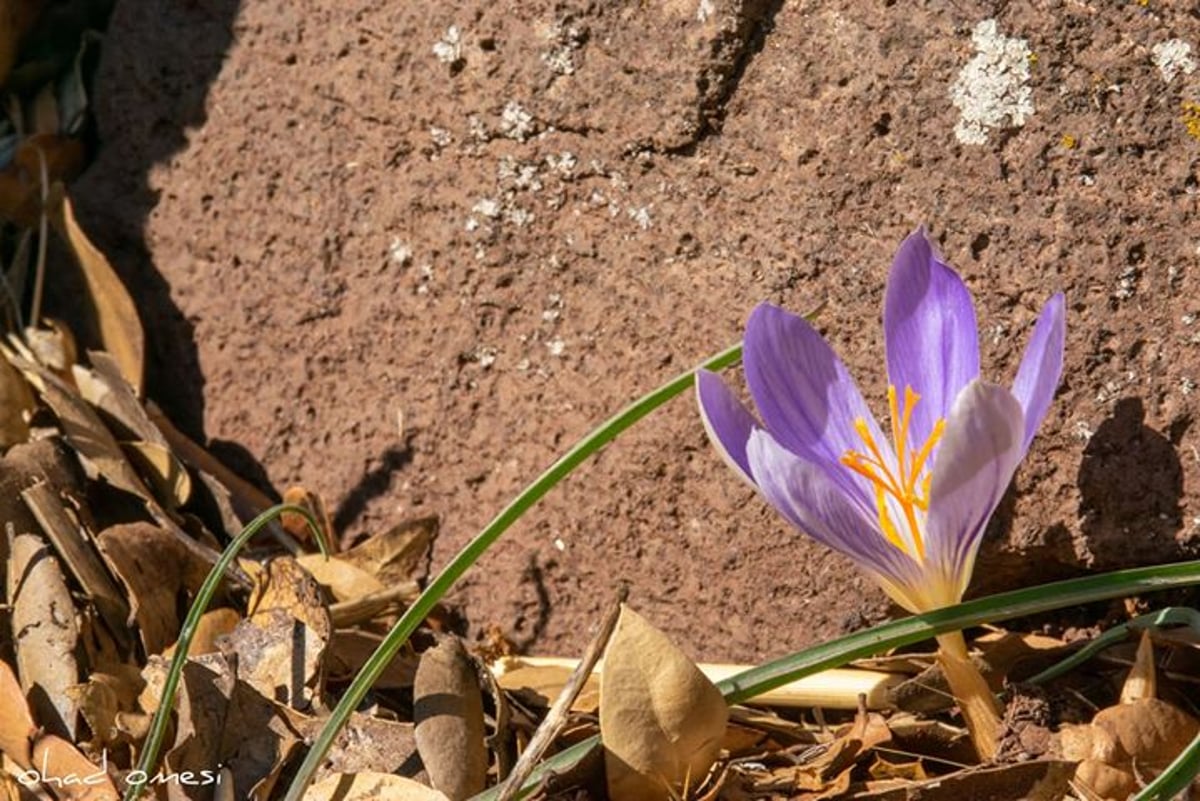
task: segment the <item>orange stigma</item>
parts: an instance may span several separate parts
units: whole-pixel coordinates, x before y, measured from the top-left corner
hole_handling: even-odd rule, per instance
[[[946,420],[939,417],[927,439],[917,448],[910,447],[909,432],[912,412],[920,397],[911,387],[905,387],[903,407],[899,404],[895,386],[888,386],[888,396],[892,438],[897,461],[894,467],[890,466],[872,435],[865,418],[858,417],[853,425],[865,444],[865,451],[847,450],[841,458],[842,464],[872,482],[881,531],[890,543],[919,561],[924,559],[924,546],[918,512],[927,512],[931,475],[926,469],[932,451],[942,436]],[[890,496],[903,513],[902,525],[907,525],[914,553],[901,535],[887,503]]]

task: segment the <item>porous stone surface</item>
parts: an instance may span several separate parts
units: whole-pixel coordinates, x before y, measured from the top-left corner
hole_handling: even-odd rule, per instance
[[[1193,424],[1200,371],[1200,236],[1197,221],[1200,79],[1189,67],[1200,24],[1180,3],[1112,2],[935,3],[673,0],[660,2],[276,0],[118,3],[95,92],[104,148],[75,191],[82,220],[132,285],[152,338],[151,391],[186,429],[265,484],[300,484],[325,496],[345,534],[376,531],[407,515],[438,513],[444,523],[433,561],[440,566],[554,458],[626,402],[737,340],[750,309],[765,299],[801,312],[822,306],[818,322],[881,413],[885,393],[879,309],[890,259],[901,238],[923,222],[976,295],[985,375],[1010,382],[1039,308],[1054,291],[1067,294],[1067,356],[1062,388],[988,535],[972,591],[992,591],[1093,570],[1194,556],[1200,548],[1199,435]],[[495,626],[521,646],[545,653],[577,653],[620,582],[631,584],[631,604],[698,658],[753,660],[778,655],[879,618],[885,598],[845,560],[793,532],[720,462],[688,396],[661,410],[581,468],[506,534],[454,593],[478,633]],[[997,51],[981,61],[981,33]],[[964,141],[964,107],[976,116]]]

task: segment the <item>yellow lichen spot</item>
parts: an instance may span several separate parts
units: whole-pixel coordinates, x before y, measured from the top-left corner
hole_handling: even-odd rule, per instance
[[[1031,52],[1026,57],[1029,65],[1031,68],[1037,66],[1039,59],[1038,54]]]
[[[1062,147],[1069,150],[1078,148],[1080,143],[1078,138],[1073,135],[1068,133],[1063,135],[1061,138],[1060,143]]]
[[[1181,121],[1184,125],[1189,136],[1200,142],[1200,103],[1193,101],[1184,101],[1181,105]]]

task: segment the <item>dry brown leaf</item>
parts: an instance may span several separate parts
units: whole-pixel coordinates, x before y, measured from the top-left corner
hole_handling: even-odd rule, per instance
[[[547,707],[557,697],[572,675],[573,669],[564,665],[529,665],[521,657],[502,657],[492,665],[492,670],[500,687],[507,691],[524,694],[528,701]],[[600,695],[600,678],[596,672],[588,677],[582,690],[571,706],[571,712],[593,714],[599,709]]]
[[[447,801],[447,797],[439,792],[412,780],[384,773],[363,772],[355,774],[334,774],[311,786],[305,794],[305,801]]]
[[[43,532],[47,535],[70,572],[89,595],[93,603],[113,634],[120,640],[125,636],[129,609],[125,599],[102,563],[90,540],[76,520],[66,511],[63,500],[47,484],[39,483],[22,490],[21,497]]]
[[[126,587],[132,622],[136,622],[147,655],[159,654],[176,639],[181,623],[179,610],[186,607],[186,591],[198,589],[207,575],[208,567],[193,556],[175,537],[148,521],[114,525],[104,530],[97,538],[99,550],[112,570]]]
[[[191,497],[192,485],[190,476],[182,462],[164,445],[148,441],[133,441],[122,444],[127,456],[152,488],[158,501],[169,509],[175,509],[186,504]]]
[[[244,681],[238,681],[233,692],[220,747],[222,762],[230,770],[223,783],[231,798],[241,799],[248,798],[264,801],[270,797],[282,771],[286,767],[293,752],[302,741],[291,721],[293,716],[299,714],[283,706],[271,702]]]
[[[93,245],[76,221],[71,202],[64,192],[52,218],[56,229],[68,242],[81,268],[95,311],[100,340],[119,366],[122,374],[138,396],[142,394],[144,371],[144,334],[135,306],[123,283],[101,251]]]
[[[89,351],[87,355],[91,368],[76,364],[72,366],[72,376],[81,396],[89,403],[109,416],[123,427],[131,439],[156,443],[164,447],[170,447],[167,438],[153,422],[138,396],[111,355],[103,351]]]
[[[1066,795],[1074,768],[1074,763],[1065,761],[1037,760],[1028,762],[969,769],[917,783],[906,782],[901,785],[869,790],[844,796],[855,801],[961,801],[965,799],[1021,799],[1025,801],[1058,801]]]
[[[329,614],[316,581],[291,557],[282,557],[270,561],[257,581],[249,603],[250,616],[239,623],[222,643],[222,649],[237,654],[239,676],[269,699],[300,709],[307,708],[320,690],[324,656],[332,631]]]
[[[75,703],[66,693],[66,689],[81,680],[76,656],[79,645],[79,631],[74,603],[57,559],[41,536],[20,533],[13,540],[7,579],[19,678],[35,717],[43,727],[73,740],[76,732],[78,711]]]
[[[216,564],[220,554],[212,548],[197,541],[182,530],[153,497],[96,411],[67,384],[42,366],[10,354],[8,359],[22,371],[57,417],[64,434],[91,478],[102,477],[106,482],[143,500],[147,511],[154,520],[209,566]],[[230,569],[234,579],[245,581],[239,570]]]
[[[25,768],[30,766],[32,737],[37,733],[37,727],[30,713],[22,690],[15,674],[9,664],[0,660],[0,751],[19,766]]]
[[[188,653],[190,657],[197,657],[206,654],[219,652],[218,640],[232,632],[241,620],[241,616],[236,610],[226,607],[206,611],[198,621]],[[171,658],[174,654],[179,642],[175,642],[162,651],[163,656]]]
[[[377,578],[357,565],[336,555],[327,558],[320,554],[304,554],[296,558],[298,563],[328,590],[335,601],[345,601],[357,599],[364,596],[384,591],[387,587]]]
[[[600,723],[604,746],[609,796],[627,801],[658,800],[703,780],[716,758],[728,717],[728,709],[720,692],[668,638],[631,609],[624,607],[606,653],[601,683]]]
[[[331,552],[336,552],[339,547],[339,542],[334,534],[332,522],[323,499],[319,494],[299,486],[293,486],[285,490],[282,501],[284,505],[296,506],[306,509],[314,520]],[[280,524],[293,538],[302,543],[312,543],[314,534],[307,520],[298,513],[286,512],[280,516]]]
[[[388,586],[412,580],[421,580],[427,575],[431,547],[437,535],[439,523],[437,517],[425,517],[404,522],[364,541],[338,555],[344,560],[375,576],[378,581]]]
[[[122,675],[95,672],[89,675],[87,682],[67,688],[67,693],[77,704],[84,719],[93,735],[91,743],[95,749],[110,747],[125,740],[125,734],[117,724],[118,713],[136,711],[138,695],[145,683],[134,666],[127,666]]]
[[[355,629],[338,629],[333,632],[331,643],[326,654],[326,669],[329,682],[349,682],[356,675],[382,642],[382,634]],[[419,658],[409,647],[391,659],[373,685],[380,689],[411,688],[413,684]]]
[[[222,496],[228,496],[236,517],[248,520],[272,506],[274,502],[256,487],[243,479],[177,429],[171,421],[152,402],[145,409],[151,420],[163,434],[173,452],[186,463],[196,469],[219,503]],[[241,523],[231,526],[227,525],[227,531],[231,536],[241,530]]]
[[[70,383],[71,379],[70,372],[78,357],[77,345],[73,334],[66,324],[58,320],[46,318],[41,321],[45,327],[27,326],[23,332],[23,341],[36,362],[48,368],[57,375]]]
[[[44,735],[34,745],[32,755],[32,766],[26,776],[32,779],[34,773],[47,785],[52,787],[57,798],[75,801],[117,801],[118,795],[116,788],[106,770],[107,765],[97,765],[85,757],[73,744],[54,735]]]
[[[142,498],[148,497],[148,491],[126,458],[118,443],[97,412],[62,379],[41,365],[10,354],[9,361],[23,373],[58,419],[64,434],[92,478],[101,477],[114,486]]]
[[[485,786],[488,763],[482,698],[477,671],[457,637],[444,637],[437,645],[422,654],[414,682],[414,718],[416,744],[433,786],[454,801],[462,801],[482,791]]]
[[[25,442],[30,434],[26,416],[36,407],[33,393],[22,374],[5,359],[0,358],[0,451],[6,451],[14,445]]]
[[[1137,763],[1139,767],[1164,768],[1200,733],[1200,724],[1195,717],[1167,702],[1152,698],[1145,698],[1132,703],[1110,707],[1096,713],[1091,726],[1108,732],[1122,751]]]
[[[164,755],[164,775],[190,775],[197,786],[213,786],[217,777],[215,771],[224,761],[226,754],[222,752],[222,739],[229,726],[230,705],[236,681],[233,669],[221,654],[211,654],[198,658],[189,658],[185,664],[174,707],[176,716],[174,744]],[[192,796],[193,788],[178,782],[165,782],[166,793],[169,801],[185,801]],[[160,666],[166,663],[155,661]]]
[[[1098,798],[1125,799],[1132,788],[1139,786],[1138,778],[1154,774],[1168,765],[1200,732],[1200,721],[1171,704],[1154,698],[1143,698],[1132,703],[1113,705],[1096,713],[1091,724],[1064,726],[1058,735],[1058,747],[1063,759],[1080,761],[1075,778]]]
[[[877,754],[874,761],[869,769],[869,773],[872,778],[878,780],[898,779],[910,782],[918,782],[926,780],[928,776],[920,759],[906,762],[893,762],[881,759]]]
[[[429,780],[417,750],[413,724],[355,712],[339,732],[317,776],[317,782],[328,773],[355,773],[371,771],[396,774],[428,785]],[[298,713],[293,713],[298,719],[293,719],[293,724],[306,741],[313,742],[327,721],[322,717],[300,717]]]
[[[0,520],[11,524],[15,533],[38,532],[39,524],[22,497],[22,491],[35,484],[43,483],[55,494],[78,491],[82,484],[82,477],[77,461],[60,438],[50,437],[12,446],[0,461]],[[7,537],[0,535],[0,554],[6,562],[8,557]]]

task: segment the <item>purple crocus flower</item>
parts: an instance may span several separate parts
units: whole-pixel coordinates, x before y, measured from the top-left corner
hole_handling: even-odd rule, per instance
[[[840,359],[806,320],[764,302],[749,317],[744,343],[744,374],[760,417],[755,418],[715,374],[702,371],[697,377],[698,401],[709,436],[733,468],[798,529],[849,557],[873,576],[896,602],[915,613],[958,603],[968,585],[984,530],[1049,407],[1061,374],[1065,332],[1063,295],[1054,295],[1043,308],[1010,390],[980,378],[977,326],[971,295],[959,276],[936,253],[922,228],[902,243],[888,279],[883,319],[888,380],[888,427],[885,435]]]

